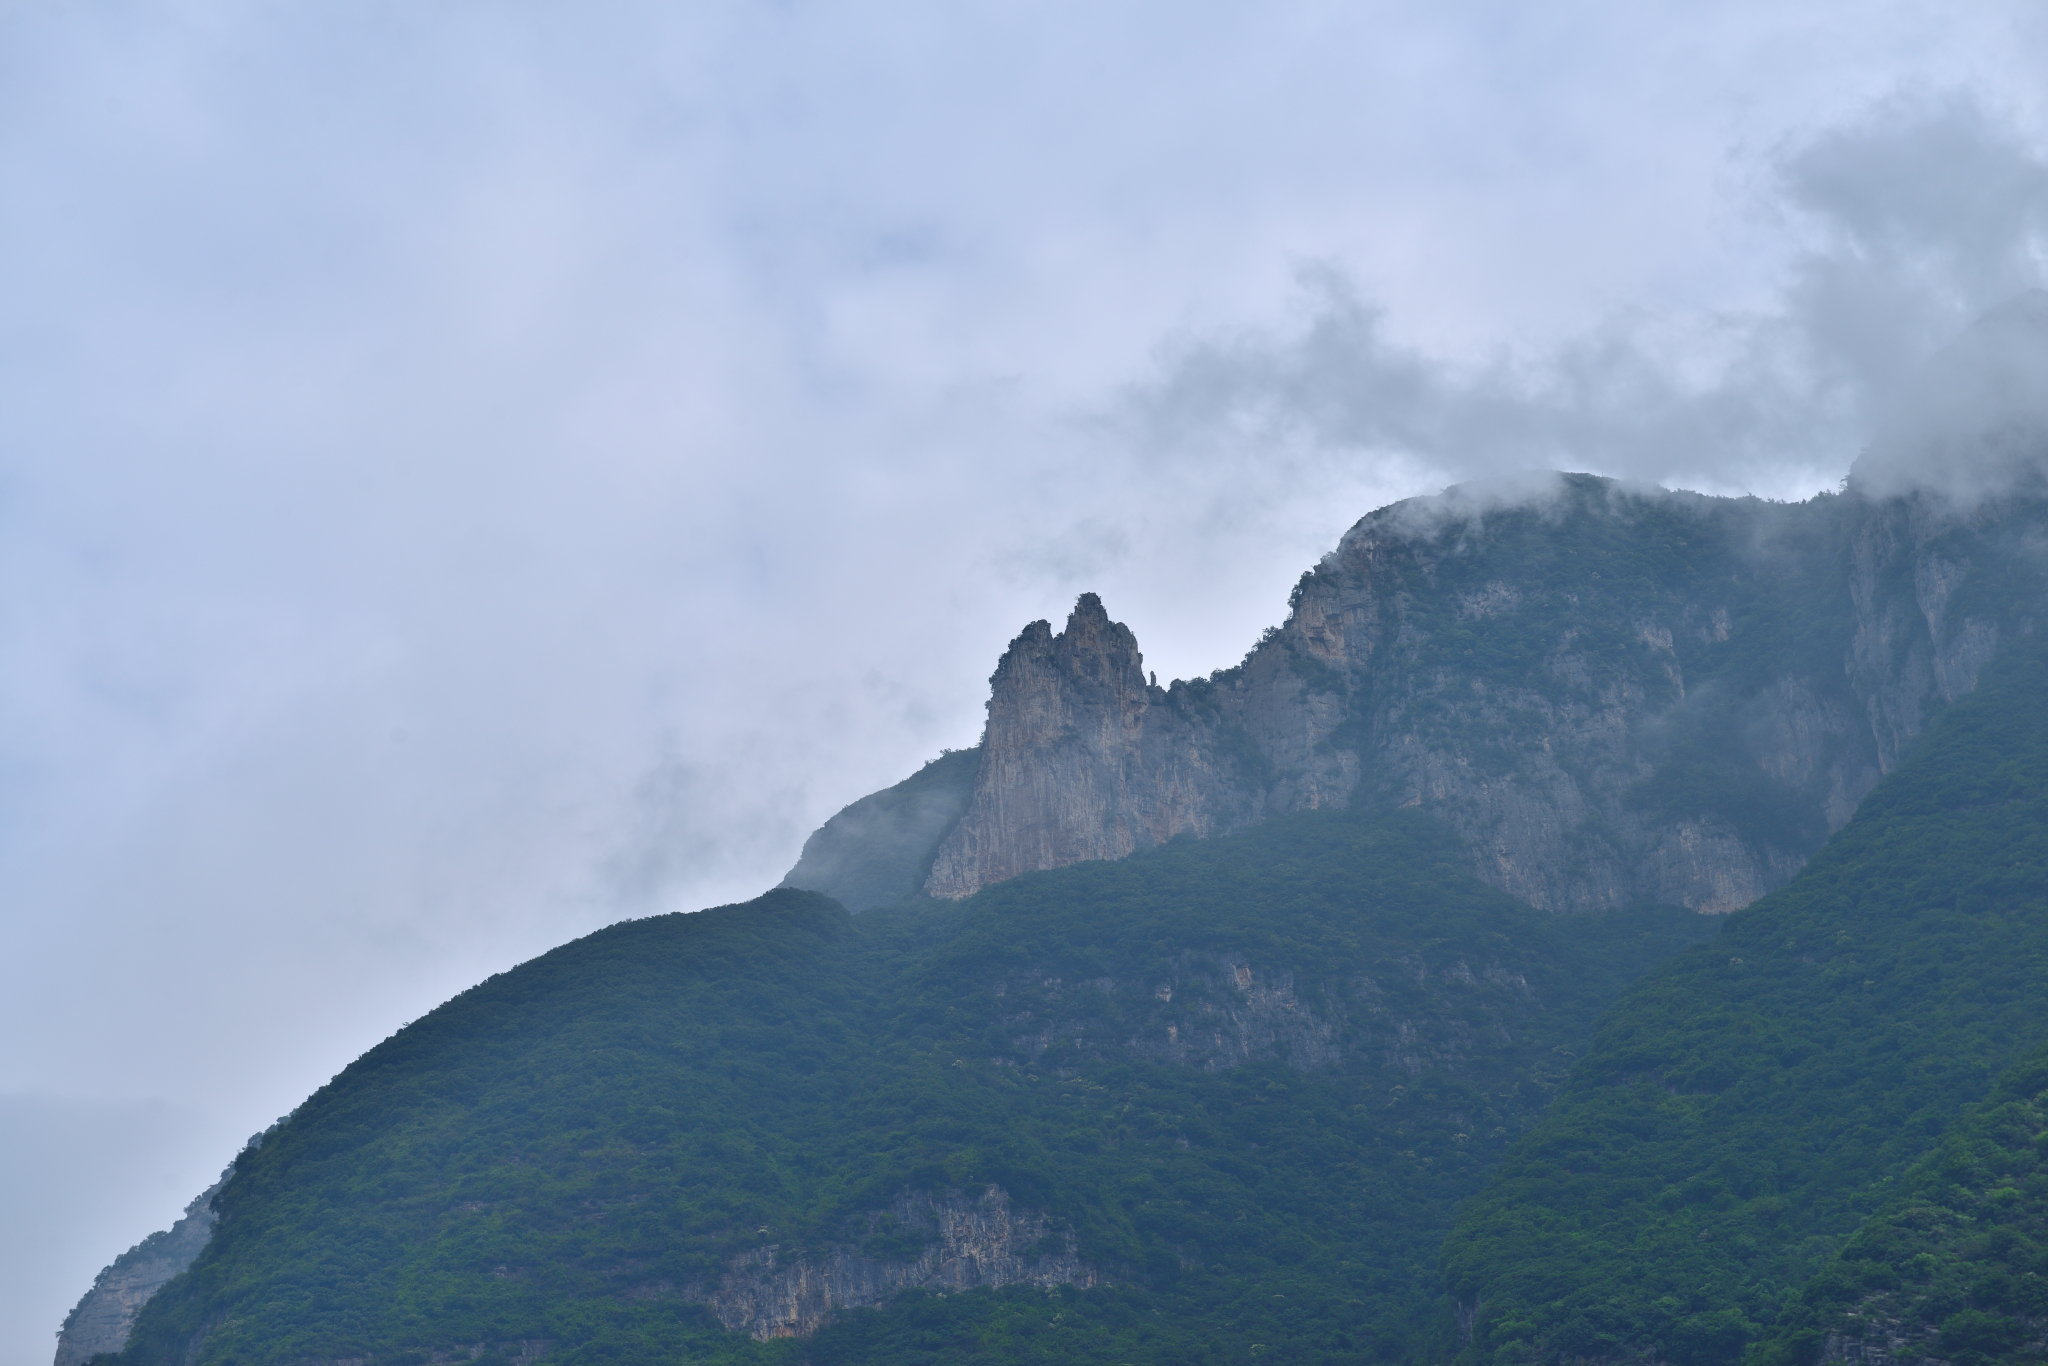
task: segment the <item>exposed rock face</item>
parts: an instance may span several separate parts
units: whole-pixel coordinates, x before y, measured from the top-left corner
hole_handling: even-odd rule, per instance
[[[67,1317],[58,1339],[54,1366],[80,1366],[96,1354],[122,1351],[139,1311],[157,1290],[192,1264],[209,1240],[216,1220],[210,1202],[221,1186],[218,1182],[193,1200],[170,1230],[155,1233],[108,1265]]]
[[[1865,1366],[1949,1366],[1939,1325],[1929,1322],[1916,1322],[1886,1313],[1868,1301],[1850,1314],[1849,1326],[1826,1334],[1818,1360],[1821,1366],[1852,1363]],[[2006,1359],[2033,1360],[2048,1355],[2048,1324],[2038,1319],[2020,1319],[2025,1340],[2007,1353]]]
[[[1134,636],[1126,626],[1110,621],[1097,595],[1083,594],[1059,636],[1043,621],[1034,622],[1012,643],[996,670],[979,768],[966,812],[939,846],[925,889],[934,896],[957,897],[1020,873],[1093,859],[1118,858],[1184,833],[1202,836],[1243,823],[1258,803],[1257,787],[1226,758],[1215,717],[1165,705],[1166,692],[1148,685]]]
[[[2001,641],[2032,630],[2048,604],[2048,513],[2041,502],[2013,497],[1962,507],[1929,494],[1875,500],[1853,492],[1790,505],[1633,489],[1587,476],[1561,476],[1547,493],[1503,498],[1469,487],[1383,509],[1360,521],[1296,589],[1289,618],[1234,668],[1162,689],[1148,683],[1134,636],[1085,594],[1060,634],[1035,621],[1015,640],[996,671],[972,798],[939,845],[923,890],[955,898],[1019,873],[1128,854],[1180,835],[1213,836],[1283,812],[1360,801],[1427,808],[1463,835],[1482,879],[1541,908],[1577,912],[1654,900],[1712,913],[1735,910],[1791,878],[1944,703],[1966,692]]]
[[[1060,1285],[1091,1286],[1099,1282],[1096,1273],[1078,1260],[1071,1236],[1052,1233],[1044,1216],[1016,1211],[1001,1187],[990,1187],[977,1198],[955,1190],[938,1195],[906,1190],[890,1208],[869,1216],[869,1237],[857,1244],[834,1247],[821,1257],[785,1256],[778,1246],[768,1246],[737,1258],[715,1287],[688,1292],[687,1298],[708,1304],[727,1330],[747,1333],[757,1339],[810,1336],[840,1311],[878,1304],[903,1290],[917,1288],[946,1292],[1021,1284],[1049,1288]],[[889,1257],[883,1250],[894,1247],[912,1255]]]
[[[1146,981],[1099,978],[1072,983],[1034,973],[996,986],[1005,1006],[1006,1055],[991,1061],[1022,1066],[1039,1061],[1056,1044],[1065,1045],[1069,1057],[1126,1056],[1219,1072],[1257,1060],[1273,1060],[1305,1072],[1352,1063],[1412,1078],[1432,1069],[1452,1074],[1463,1070],[1475,1051],[1496,1052],[1545,1008],[1521,970],[1497,962],[1453,960],[1433,974],[1421,959],[1392,965],[1384,976],[1358,975],[1309,993],[1298,992],[1293,973],[1255,966],[1245,955],[1186,953],[1167,976]]]

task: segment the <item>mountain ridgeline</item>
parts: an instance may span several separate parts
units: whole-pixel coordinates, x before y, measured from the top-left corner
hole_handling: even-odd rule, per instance
[[[1162,689],[1148,681],[1134,635],[1085,594],[1058,635],[1043,621],[1026,626],[997,666],[983,743],[848,809],[819,831],[786,881],[863,908],[909,888],[951,899],[1019,874],[1245,828],[1278,814],[1353,804],[1417,808],[1443,819],[1463,840],[1475,875],[1539,909],[1576,912],[1654,902],[1732,912],[1788,880],[1847,818],[1940,706],[1967,692],[1999,644],[2027,630],[2044,602],[2039,518],[2015,506],[1958,517],[1934,499],[1823,496],[1796,505],[1635,489],[1581,475],[1519,493],[1470,487],[1386,508],[1360,521],[1293,592],[1291,614],[1235,667]]]
[[[1847,1361],[2038,1362],[2047,1335],[2042,1053],[2048,1045],[2048,516],[2048,500],[1839,493],[1796,504],[1708,498],[1566,475],[1509,489],[1464,488],[1374,512],[1298,584],[1286,619],[1232,669],[1156,687],[1128,630],[1085,594],[1061,630],[1031,623],[997,665],[982,740],[845,809],[812,836],[783,886],[748,904],[616,924],[479,985],[371,1050],[240,1155],[211,1203],[212,1234],[181,1275],[93,1329],[125,1366],[444,1366],[448,1363],[1317,1362],[1814,1366]]]

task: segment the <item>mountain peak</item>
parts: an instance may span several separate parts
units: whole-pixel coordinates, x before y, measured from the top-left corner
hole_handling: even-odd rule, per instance
[[[1212,814],[1225,787],[1185,716],[1160,702],[1148,684],[1134,632],[1111,619],[1097,593],[1080,594],[1063,631],[1055,637],[1045,621],[1032,622],[1012,641],[992,678],[981,760],[968,810],[939,847],[924,889],[935,897],[957,898],[1018,874],[1092,859],[1119,858],[1182,833],[1212,834]]]

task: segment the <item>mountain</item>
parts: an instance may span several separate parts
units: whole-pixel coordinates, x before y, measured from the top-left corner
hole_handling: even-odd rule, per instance
[[[1643,969],[1699,935],[1706,922],[1675,908],[1561,918],[1520,905],[1466,873],[1457,843],[1427,816],[1334,811],[1279,818],[1237,835],[1007,880],[959,903],[926,900],[855,916],[818,894],[783,888],[749,904],[618,924],[477,986],[370,1051],[236,1161],[212,1241],[191,1269],[143,1308],[123,1363],[520,1361],[899,1361],[929,1354],[1115,1362],[1241,1359],[1252,1351],[1412,1356],[1434,1328],[1434,1255],[1457,1203],[1537,1115],[1601,1010]]]
[[[1485,1192],[1464,1210],[1443,1254],[1446,1279],[1472,1329],[1461,1359],[1474,1361],[1637,1360],[1700,1366],[1735,1361],[1746,1344],[1777,1325],[1802,1286],[2007,1066],[2048,1035],[2048,641],[2032,636],[2009,646],[1974,694],[1951,707],[1849,824],[1788,887],[1727,918],[1715,938],[1653,971],[1612,1009],[1543,1122],[1513,1149]]]
[[[227,1179],[223,1179],[193,1199],[171,1229],[150,1235],[103,1270],[66,1319],[60,1332],[54,1366],[78,1366],[96,1356],[118,1352],[125,1346],[139,1310],[165,1285],[187,1269],[208,1243],[216,1220],[211,1203]]]
[[[617,925],[484,983],[374,1048],[236,1159],[202,1252],[135,1313],[122,1363],[896,1361],[1588,1360],[1721,1364],[1750,1349],[1807,1352],[1790,1309],[1904,1173],[2034,1037],[2040,999],[2030,827],[2046,775],[2034,767],[2048,507],[2030,497],[1831,494],[1799,504],[1706,498],[1565,475],[1400,504],[1364,518],[1294,590],[1289,616],[1232,669],[1156,687],[1128,630],[1085,594],[1060,632],[1031,623],[996,668],[983,740],[844,810],[812,837],[782,887],[750,904]]]
[[[1973,1366],[2039,1360],[2048,1355],[2048,1157],[2040,1140],[2048,1125],[2048,1047],[2036,1047],[2001,1077],[1991,1096],[1898,1180],[1895,1194],[1800,1293],[1760,1357],[1761,1362],[1885,1362],[1932,1358]]]
[[[886,883],[955,898],[1015,875],[1241,829],[1278,814],[1352,804],[1424,809],[1462,836],[1475,875],[1540,909],[1582,912],[1656,901],[1714,913],[1736,910],[1791,878],[1945,704],[1966,693],[2000,643],[2026,631],[2047,602],[2039,504],[2011,499],[1961,509],[1931,494],[1877,500],[1854,492],[1791,505],[1632,488],[1588,476],[1560,476],[1394,504],[1361,520],[1293,592],[1289,615],[1235,667],[1161,688],[1148,678],[1135,636],[1086,593],[1059,633],[1036,621],[1014,640],[994,673],[983,744],[948,758],[945,792],[974,765],[964,807],[934,798],[881,847],[896,851]],[[943,785],[925,775],[854,806],[820,831],[787,882],[867,905],[875,893],[822,854],[870,827],[875,802],[909,803],[912,784]]]
[[[798,861],[780,885],[824,891],[855,912],[898,903],[919,895],[943,837],[958,824],[971,796],[981,750],[975,749],[948,751],[896,785],[855,802],[835,815],[806,841]]]

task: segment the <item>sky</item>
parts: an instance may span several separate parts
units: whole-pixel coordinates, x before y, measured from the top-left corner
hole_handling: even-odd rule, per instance
[[[1832,487],[1898,423],[1897,400],[1974,318],[2048,281],[2048,17],[2036,3],[1507,3],[621,3],[8,0],[0,14],[0,960],[0,1366],[46,1361],[60,1317],[110,1257],[175,1216],[242,1144],[378,1040],[476,980],[616,919],[745,899],[775,883],[825,816],[978,735],[989,669],[1020,626],[1098,590],[1164,679],[1231,665],[1284,611],[1288,587],[1364,512],[1462,480],[1556,466],[1709,491],[1795,499]]]

